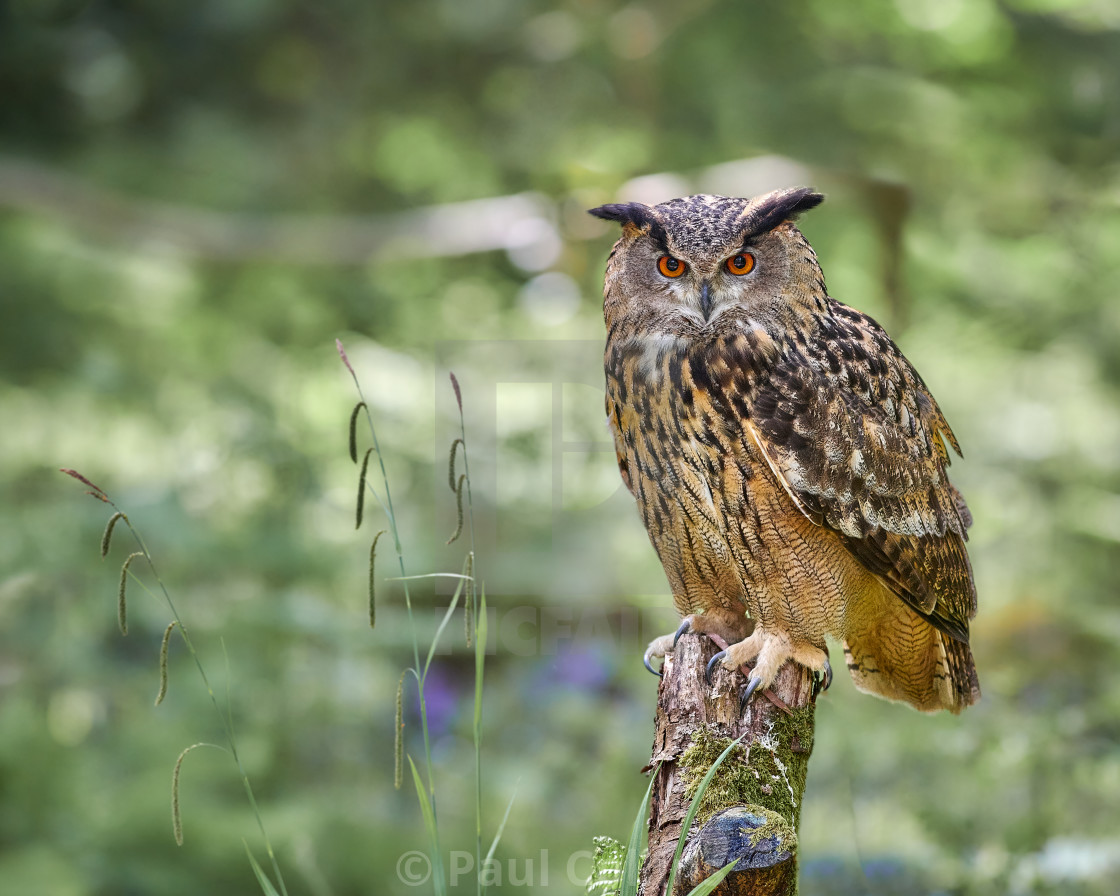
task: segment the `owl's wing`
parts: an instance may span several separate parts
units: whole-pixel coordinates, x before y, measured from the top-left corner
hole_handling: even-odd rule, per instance
[[[971,519],[962,497],[947,479],[949,455],[945,442],[961,453],[950,427],[918,374],[876,322],[854,310],[836,302],[821,324],[817,340],[791,346],[776,358],[771,368],[751,384],[749,430],[773,470],[796,504],[809,518],[840,533],[849,550],[913,608],[952,638],[967,641],[967,622],[976,612],[976,594],[964,542]]]
[[[634,490],[631,478],[622,435],[622,411],[618,404],[612,400],[610,390],[605,397],[605,412],[616,451],[616,459],[622,481],[627,489],[633,494]]]

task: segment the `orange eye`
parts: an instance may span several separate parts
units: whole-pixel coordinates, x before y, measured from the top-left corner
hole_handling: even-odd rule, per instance
[[[658,269],[661,274],[669,278],[676,278],[681,276],[687,268],[687,264],[679,259],[668,255],[659,257],[657,264]]]
[[[726,261],[726,267],[729,272],[735,275],[744,275],[749,273],[755,268],[755,257],[750,253],[743,252],[730,258]]]

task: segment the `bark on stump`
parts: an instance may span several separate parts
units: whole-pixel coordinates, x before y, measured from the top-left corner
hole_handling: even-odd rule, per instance
[[[740,714],[740,696],[747,684],[743,674],[715,668],[710,687],[703,676],[707,661],[719,650],[707,637],[689,634],[681,638],[673,654],[665,658],[659,691],[652,764],[661,763],[652,791],[648,856],[641,870],[640,896],[665,896],[671,862],[694,789],[729,742],[746,733],[741,745],[724,761],[708,789],[688,837],[672,896],[682,896],[725,864],[738,858],[736,868],[713,892],[719,896],[792,896],[797,890],[797,832],[814,727],[811,672],[791,662],[783,666],[769,690],[789,707],[789,713],[780,709],[764,694],[755,694]]]

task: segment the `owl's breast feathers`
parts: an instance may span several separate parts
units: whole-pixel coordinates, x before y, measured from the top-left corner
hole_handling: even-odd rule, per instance
[[[681,482],[680,463],[695,455],[685,443],[708,442],[713,449],[746,444],[765,460],[765,467],[805,517],[835,533],[849,553],[925,620],[957,642],[967,643],[968,621],[976,611],[976,593],[964,542],[971,518],[963,499],[947,478],[948,444],[960,454],[954,434],[918,374],[878,324],[862,313],[828,298],[826,312],[778,336],[745,323],[718,336],[683,338],[652,336],[624,341],[607,340],[607,408],[625,481],[640,501],[660,501]],[[974,671],[964,685],[963,702],[972,702],[977,693]],[[710,486],[716,487],[717,463],[710,461]]]

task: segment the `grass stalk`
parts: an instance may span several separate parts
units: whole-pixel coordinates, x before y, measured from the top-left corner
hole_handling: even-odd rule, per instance
[[[424,783],[410,756],[415,781],[419,789],[424,784],[421,805],[432,850],[433,879],[436,896],[446,893],[446,881],[439,838],[435,786],[425,694],[426,679],[437,644],[464,590],[468,589],[467,612],[476,612],[474,576],[461,576],[449,608],[433,639],[425,663],[421,666],[419,642],[411,600],[410,582],[424,576],[412,576],[408,574],[387,471],[371,412],[356,373],[340,341],[336,340],[338,352],[354,383],[360,400],[351,414],[349,432],[350,457],[356,462],[356,423],[359,413],[365,417],[382,480],[383,501],[366,479],[369,450],[364,457],[360,480],[361,496],[366,486],[377,496],[386,514],[396,553],[400,575],[392,578],[402,583],[414,657],[413,671],[417,686],[424,754]],[[481,707],[481,667],[476,654],[475,759],[476,793],[476,863],[479,896],[482,892],[481,843],[480,725]],[[466,445],[464,438],[453,445],[450,463],[453,469],[456,448],[462,446],[464,473],[458,484],[457,498],[460,517],[459,530],[463,527],[462,491],[467,490],[471,565],[473,572],[474,526]],[[460,431],[465,436],[460,389],[452,374],[452,379],[460,412]],[[359,498],[358,525],[361,521],[361,498]]]
[[[223,712],[197,649],[172,597],[158,571],[153,556],[141,534],[121,508],[112,500],[106,492],[75,471],[64,468],[62,471],[91,487],[90,494],[112,507],[115,513],[102,539],[102,557],[107,553],[113,528],[123,522],[131,534],[139,550],[130,555],[122,568],[121,597],[120,603],[123,604],[124,585],[126,577],[132,579],[149,594],[156,596],[131,568],[133,559],[139,556],[143,557],[171,614],[173,621],[197,669],[212,705],[220,719],[227,743],[227,748],[234,761],[249,803],[253,812],[282,896],[287,896],[286,886],[254,792],[238,750],[227,689],[227,711]],[[165,668],[161,673],[161,680],[166,674]]]
[[[442,573],[408,575],[384,459],[370,409],[359,380],[340,341],[336,341],[338,352],[353,380],[359,400],[350,417],[349,450],[352,461],[357,462],[356,426],[359,416],[365,416],[373,446],[363,456],[357,517],[360,527],[362,501],[366,487],[376,496],[385,512],[394,542],[400,574],[389,579],[402,582],[415,662],[412,669],[417,686],[424,751],[422,777],[413,760],[409,758],[432,851],[433,879],[436,896],[444,896],[446,887],[439,835],[435,788],[425,693],[426,680],[437,645],[462,597],[468,647],[473,646],[475,654],[475,679],[473,724],[476,832],[475,842],[476,892],[480,896],[484,894],[483,874],[504,829],[504,820],[484,861],[483,853],[481,746],[482,697],[486,646],[486,608],[484,590],[480,596],[477,582],[473,501],[461,390],[454,373],[450,375],[459,413],[459,434],[452,444],[449,456],[448,483],[456,497],[457,527],[449,542],[455,541],[467,527],[470,544],[461,574]],[[430,645],[425,661],[421,665],[419,642],[411,600],[410,582],[421,578],[454,577],[457,581],[455,593]],[[383,500],[366,479],[370,454],[376,455],[381,475]],[[461,456],[464,473],[456,478],[456,461]],[[466,496],[466,512],[463,505],[464,491]],[[397,738],[400,725],[398,709]]]
[[[475,700],[473,728],[475,767],[476,851],[477,892],[481,896],[484,890],[482,879],[484,864],[482,858],[482,796],[481,741],[482,693],[486,649],[485,594],[480,601],[476,585],[476,546],[470,471],[461,389],[453,372],[449,376],[455,394],[459,415],[459,436],[452,444],[449,469],[449,486],[454,482],[454,465],[457,448],[461,446],[464,472],[456,491],[458,506],[462,507],[462,491],[464,483],[466,489],[469,544],[470,576],[467,604],[468,623],[467,630],[475,636]],[[487,857],[492,854],[501,835],[500,829]]]

